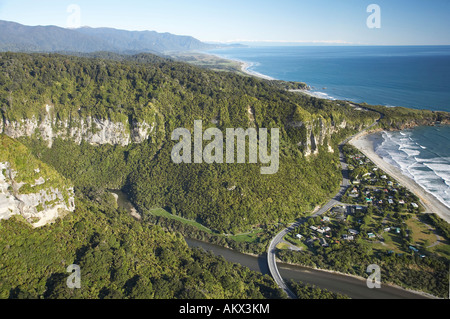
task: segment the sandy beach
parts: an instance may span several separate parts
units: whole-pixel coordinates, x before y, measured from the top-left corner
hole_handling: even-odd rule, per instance
[[[287,91],[292,92],[302,93],[306,95],[320,99],[329,99],[324,95],[317,92],[311,92],[310,90],[304,89],[292,89]]]
[[[369,137],[369,134],[365,133],[354,137],[349,143],[357,148],[381,169],[391,176],[410,191],[420,198],[422,205],[425,207],[426,213],[434,213],[450,223],[450,209],[441,202],[412,179],[402,173],[400,169],[384,161],[374,150],[373,144]]]
[[[249,68],[253,65],[249,63],[243,61],[239,61],[237,62],[241,63],[241,71],[251,76],[254,76],[262,79],[269,80],[275,80],[275,79],[269,76],[253,71],[249,70]]]

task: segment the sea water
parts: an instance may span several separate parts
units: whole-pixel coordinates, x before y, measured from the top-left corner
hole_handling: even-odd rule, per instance
[[[413,179],[420,185],[447,206],[450,207],[450,149],[449,145],[450,131],[450,125],[441,126],[423,127],[401,131],[376,133],[373,139],[375,152],[387,162],[400,168],[405,175]]]
[[[450,111],[450,46],[313,46],[254,47],[214,50],[209,52],[226,58],[244,61],[250,64],[250,70],[280,80],[304,82],[310,86],[312,92],[320,94],[331,99],[343,99],[361,103],[365,102],[372,105],[403,106],[412,108]]]
[[[253,47],[216,50],[209,52],[223,57],[247,62],[250,66],[250,70],[279,80],[304,82],[311,87],[311,91],[317,95],[331,99],[341,99],[367,103],[375,105],[397,106],[450,112],[450,46],[302,46],[294,47],[285,46],[281,47]],[[437,126],[433,127],[420,127],[399,132],[384,132],[377,137],[378,141],[375,145],[375,151],[386,161],[400,168],[404,174],[412,178],[425,189],[445,204],[450,207],[450,126]]]

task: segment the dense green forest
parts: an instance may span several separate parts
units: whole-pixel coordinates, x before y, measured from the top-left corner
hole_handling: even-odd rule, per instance
[[[53,224],[35,230],[19,216],[0,221],[0,298],[115,298],[145,298],[165,299],[180,298],[188,299],[209,298],[282,298],[283,294],[270,277],[265,276],[200,250],[190,249],[182,237],[175,233],[164,232],[160,227],[141,223],[133,219],[127,212],[116,208],[115,200],[110,193],[90,191],[84,195],[77,192],[76,211]],[[66,281],[70,274],[65,271],[70,264],[79,264],[81,271],[81,289],[68,289]]]
[[[52,167],[75,186],[77,210],[53,225],[34,230],[19,217],[0,222],[0,297],[5,298],[277,298],[284,297],[271,279],[202,252],[188,249],[180,234],[165,232],[162,228],[177,230],[165,221],[159,222],[149,216],[149,209],[163,207],[173,214],[197,221],[218,233],[234,234],[258,227],[273,230],[274,224],[287,222],[304,215],[336,193],[342,178],[337,151],[330,152],[327,146],[334,148],[345,138],[378,119],[380,112],[388,119],[413,120],[418,117],[425,120],[439,120],[447,114],[403,112],[375,106],[372,111],[357,108],[343,101],[328,101],[289,92],[275,84],[267,81],[225,72],[215,72],[146,54],[131,56],[103,53],[81,57],[53,54],[0,53],[0,110],[2,123],[47,117],[46,104],[53,105],[52,116],[76,126],[79,118],[92,117],[125,123],[148,121],[156,127],[149,139],[139,144],[120,145],[96,145],[57,138],[51,147],[36,134],[20,139],[38,159]],[[276,175],[260,175],[260,164],[173,164],[170,155],[174,143],[170,136],[173,130],[180,127],[192,129],[194,120],[203,120],[204,128],[280,128],[280,169]],[[362,247],[353,247],[346,251],[327,251],[326,257],[285,252],[284,259],[314,266],[354,269],[353,273],[361,275],[358,266],[371,259],[371,254]],[[143,223],[136,222],[125,212],[116,208],[108,188],[123,189],[145,219]],[[72,263],[78,263],[85,273],[83,285],[87,289],[67,290],[65,268]],[[427,267],[422,263],[439,261],[414,261],[409,269],[400,272],[395,261],[386,256],[386,261],[399,276],[393,278],[407,282]],[[324,128],[330,128],[316,154],[304,156],[305,142],[311,133],[318,137]],[[441,274],[428,274],[431,292],[442,293]],[[303,287],[303,295],[340,297]],[[262,251],[265,243],[257,243],[254,248],[236,246],[243,250]],[[221,244],[236,245],[222,237],[215,237]],[[301,285],[291,284],[300,294]]]
[[[189,249],[180,231],[167,231],[146,217],[141,221],[135,220],[126,209],[121,208],[111,193],[99,187],[76,188],[76,211],[57,219],[55,223],[34,229],[21,215],[16,215],[7,220],[0,220],[0,299],[154,299],[201,299],[205,298],[238,299],[287,298],[271,278],[233,263],[199,249]],[[53,179],[62,180],[59,174],[34,157],[24,145],[4,135],[0,135],[0,150],[4,160],[11,164],[22,179],[30,173],[30,168],[38,167]],[[334,298],[335,295],[317,288],[293,283],[300,297],[311,296],[318,298]],[[81,271],[81,288],[71,289],[66,285],[71,272],[67,272],[67,266],[77,264]]]
[[[328,144],[337,144],[340,138],[371,122],[379,115],[374,112],[356,111],[351,106],[287,92],[261,80],[229,73],[219,73],[145,54],[128,57],[98,53],[95,58],[78,57],[49,54],[23,54],[1,53],[0,98],[3,118],[10,121],[34,117],[41,118],[46,115],[45,104],[53,105],[56,119],[72,119],[89,116],[116,121],[144,121],[156,123],[154,134],[144,143],[123,147],[107,145],[96,147],[86,144],[78,145],[69,141],[56,140],[51,150],[33,140],[23,140],[35,154],[74,182],[76,187],[112,187],[125,189],[136,206],[142,212],[155,207],[166,207],[171,213],[196,220],[210,228],[222,232],[235,232],[246,230],[255,225],[291,220],[318,205],[337,190],[341,176],[336,153],[329,153],[324,144],[319,154],[306,158],[299,143],[306,138],[305,129],[292,126],[293,122],[311,123],[313,131],[318,135],[321,123],[339,124],[345,121],[348,125],[328,137]],[[216,119],[218,129],[248,127],[280,128],[280,169],[278,174],[261,176],[258,164],[213,164],[177,165],[172,162],[170,153],[174,143],[170,138],[171,131],[180,127],[192,128],[194,120],[203,119],[204,129],[213,126],[211,120]],[[248,116],[249,106],[254,110],[254,118]],[[227,189],[236,186],[232,192]]]
[[[27,147],[3,134],[0,134],[0,163],[8,163],[9,168],[14,171],[14,176],[13,180],[16,185],[21,185],[20,187],[16,186],[15,192],[20,194],[33,193],[37,193],[43,189],[48,188],[60,189],[61,190],[69,188],[70,185],[68,181],[55,171],[55,169],[35,158]],[[45,178],[45,183],[38,185],[34,185],[39,177]],[[7,176],[6,172],[2,172],[2,176]]]

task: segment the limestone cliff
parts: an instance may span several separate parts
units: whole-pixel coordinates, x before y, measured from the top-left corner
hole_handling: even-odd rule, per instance
[[[21,215],[34,227],[40,227],[54,221],[68,212],[74,211],[75,207],[73,186],[50,167],[34,158],[23,145],[4,135],[0,135],[0,219],[8,219],[14,215]]]
[[[319,153],[319,146],[326,145],[328,152],[335,152],[330,143],[332,134],[336,133],[338,130],[346,127],[347,123],[344,121],[338,125],[327,120],[321,117],[314,119],[311,118],[307,121],[293,121],[288,123],[287,128],[288,131],[296,131],[299,133],[294,137],[298,146],[302,149],[305,156],[308,156]]]
[[[69,139],[79,144],[83,141],[88,143],[100,145],[105,144],[120,145],[125,146],[131,143],[141,143],[149,138],[155,127],[155,122],[149,123],[145,120],[139,121],[135,119],[131,120],[124,116],[118,121],[114,121],[110,119],[100,119],[87,116],[84,118],[80,116],[70,116],[65,119],[61,119],[54,111],[52,106],[46,105],[45,111],[44,115],[39,117],[35,116],[12,121],[6,118],[0,119],[0,132],[5,134],[13,138],[24,137],[37,137],[42,139],[47,142],[49,147],[51,147],[55,138]]]

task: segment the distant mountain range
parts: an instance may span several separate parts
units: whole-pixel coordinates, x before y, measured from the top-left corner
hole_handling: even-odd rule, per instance
[[[18,23],[0,20],[0,51],[27,52],[76,52],[87,53],[99,51],[105,51],[121,53],[140,53],[144,52],[155,53],[164,53],[176,51],[207,50],[222,47],[228,47],[231,45],[210,44],[202,42],[190,36],[181,36],[168,33],[160,33],[153,31],[129,31],[110,28],[96,28],[84,27],[76,29],[68,29],[55,26],[26,26]]]

